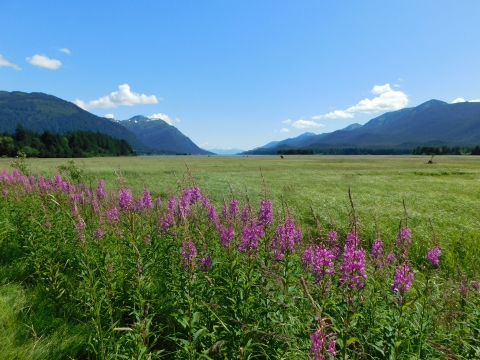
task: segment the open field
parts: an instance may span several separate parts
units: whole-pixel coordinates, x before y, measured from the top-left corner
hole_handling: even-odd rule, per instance
[[[480,159],[473,156],[437,156],[435,164],[427,164],[429,157],[411,156],[337,156],[233,157],[159,156],[155,157],[78,159],[65,170],[68,159],[26,159],[30,177],[10,167],[11,159],[0,160],[0,358],[13,359],[262,359],[471,359],[480,357],[479,250]],[[79,168],[84,172],[79,179],[75,174]]]
[[[480,156],[436,156],[433,164],[427,164],[430,156],[285,156],[283,160],[278,156],[150,156],[76,159],[75,164],[84,171],[86,182],[95,188],[97,179],[104,179],[107,189],[117,190],[115,170],[119,170],[132,191],[140,192],[146,184],[151,192],[165,197],[177,191],[177,183],[174,173],[180,179],[188,175],[185,163],[190,169],[199,185],[217,204],[221,204],[223,196],[230,199],[230,186],[239,198],[243,197],[246,189],[255,204],[264,193],[260,167],[266,180],[268,194],[275,208],[281,208],[281,198],[285,198],[292,213],[303,223],[313,224],[312,207],[324,226],[328,226],[332,220],[336,226],[345,226],[349,209],[348,189],[351,188],[361,223],[365,226],[367,237],[373,237],[375,232],[375,217],[384,237],[393,240],[404,212],[402,200],[405,200],[409,217],[409,224],[420,249],[425,250],[426,244],[433,237],[429,218],[433,222],[436,233],[448,254],[444,260],[445,270],[451,271],[457,264],[471,273],[480,271],[466,254],[476,255],[480,259],[480,237],[477,230],[480,225]],[[53,176],[58,165],[66,163],[68,159],[27,159],[27,164],[34,174],[41,172]],[[10,167],[11,159],[0,159],[0,169]]]

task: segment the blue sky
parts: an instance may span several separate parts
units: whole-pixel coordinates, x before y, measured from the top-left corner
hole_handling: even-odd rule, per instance
[[[121,2],[117,1],[25,1],[5,0],[0,2],[0,90],[47,93],[74,102],[100,117],[111,113],[117,119],[126,119],[138,114],[163,118],[178,128],[200,146],[209,147],[250,149],[274,141],[297,136],[307,131],[317,133],[330,132],[356,122],[362,124],[386,111],[417,105],[433,98],[449,102],[459,98],[469,101],[480,99],[480,1],[409,1],[249,1],[150,1]]]

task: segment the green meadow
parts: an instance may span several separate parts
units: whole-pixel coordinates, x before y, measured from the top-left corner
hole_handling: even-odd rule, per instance
[[[124,157],[75,159],[75,165],[84,172],[84,180],[94,188],[98,179],[104,179],[107,189],[118,190],[117,176],[121,174],[132,191],[139,193],[147,185],[152,193],[164,196],[176,193],[178,182],[192,174],[202,189],[218,204],[222,204],[224,197],[228,199],[232,191],[239,197],[245,197],[246,190],[256,204],[263,195],[264,189],[261,171],[265,180],[268,194],[275,207],[279,208],[283,197],[294,216],[304,223],[314,224],[311,207],[323,225],[345,226],[350,206],[348,191],[350,187],[359,218],[369,237],[375,236],[375,229],[379,227],[392,241],[398,229],[400,220],[404,215],[403,200],[408,213],[409,225],[413,230],[416,245],[423,250],[433,235],[432,228],[448,254],[445,260],[446,270],[453,270],[458,265],[470,274],[480,272],[479,266],[471,262],[471,255],[480,258],[478,227],[480,223],[480,158],[475,156],[435,156],[432,164],[428,164],[429,156],[286,156],[282,159],[278,156],[147,156],[143,157]],[[58,165],[66,164],[68,159],[27,159],[27,165],[34,174],[56,175]],[[0,168],[10,169],[11,159],[0,159]]]
[[[430,165],[426,156],[153,156],[74,159],[26,159],[24,166],[18,160],[0,158],[0,359],[219,359],[472,359],[480,357],[480,271],[479,267],[480,251],[480,156],[437,156]],[[24,174],[12,168],[14,161]]]

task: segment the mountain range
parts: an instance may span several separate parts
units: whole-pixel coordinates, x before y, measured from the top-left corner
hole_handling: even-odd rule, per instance
[[[303,134],[298,137],[284,140],[279,142],[269,143],[261,147],[245,152],[243,154],[275,154],[279,151],[296,148],[301,149],[313,149],[319,152],[323,149],[340,148],[364,148],[379,149],[383,148],[398,149],[412,149],[419,145],[438,146],[467,146],[480,144],[480,103],[474,102],[467,102],[451,104],[437,100],[430,100],[416,107],[406,108],[396,111],[388,112],[371,120],[363,125],[353,124],[341,130],[315,135],[308,133]]]
[[[211,152],[201,149],[176,128],[159,119],[151,119],[141,116],[135,116],[129,120],[115,121],[94,115],[80,108],[72,103],[51,95],[36,92],[28,93],[16,91],[12,92],[0,91],[0,132],[14,133],[19,123],[25,128],[40,133],[46,131],[63,134],[79,130],[91,131],[106,134],[118,139],[125,139],[139,154],[174,154],[178,153],[195,154],[212,154]]]

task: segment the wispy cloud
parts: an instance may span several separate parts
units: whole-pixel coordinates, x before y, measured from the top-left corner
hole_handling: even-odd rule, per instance
[[[173,125],[175,121],[176,122],[180,122],[180,120],[179,118],[171,119],[168,115],[160,113],[157,113],[150,116],[146,116],[150,119],[158,119],[162,120],[166,122],[170,125]]]
[[[60,48],[59,51],[66,54],[70,55],[71,53],[71,51],[67,48]]]
[[[93,100],[87,103],[77,98],[74,102],[75,104],[85,110],[96,108],[116,108],[120,106],[129,106],[149,104],[157,104],[158,100],[155,95],[151,95],[139,94],[131,91],[129,84],[124,84],[119,86],[119,90],[112,92],[108,95],[102,97],[96,100]]]
[[[298,120],[292,123],[292,126],[296,128],[297,129],[301,129],[317,127],[323,127],[326,125],[318,123],[314,121],[306,120],[300,119],[302,120]]]
[[[35,66],[45,68],[52,70],[56,70],[62,66],[62,62],[59,60],[55,59],[51,59],[44,55],[41,55],[37,54],[30,57],[26,57],[26,61]]]
[[[463,98],[459,97],[452,101],[452,104],[466,102],[480,102],[480,99],[476,99],[467,101]]]
[[[293,121],[290,119],[286,119],[288,120],[283,120],[282,123],[289,124],[291,124]]]
[[[335,110],[327,114],[314,116],[312,119],[317,120],[324,118],[331,119],[336,119],[353,118],[355,114],[359,113],[362,114],[370,114],[382,111],[389,111],[402,109],[408,105],[408,97],[404,92],[393,90],[388,83],[384,85],[376,85],[372,88],[371,93],[378,96],[371,99],[367,98],[358,102],[357,104],[344,110]]]
[[[110,114],[112,113],[104,115],[105,118],[111,119],[115,119],[115,118],[114,114]]]
[[[0,67],[11,67],[16,70],[21,70],[21,68],[15,64],[10,62],[7,60],[0,54]]]
[[[285,133],[291,131],[287,128],[283,128],[279,130],[281,131],[279,132]]]

